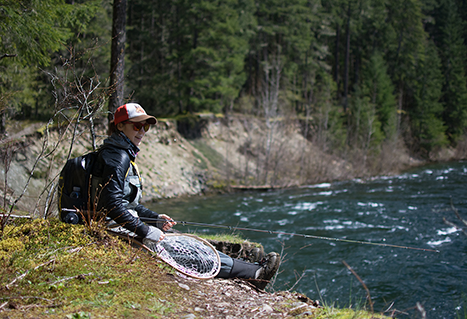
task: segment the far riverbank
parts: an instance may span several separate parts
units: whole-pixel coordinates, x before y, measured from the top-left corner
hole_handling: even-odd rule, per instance
[[[147,134],[138,157],[138,165],[144,180],[144,201],[150,201],[232,191],[236,189],[249,187],[286,188],[356,178],[366,178],[377,175],[393,175],[412,167],[424,165],[430,162],[412,157],[404,147],[385,148],[375,157],[358,160],[356,154],[340,157],[322,151],[322,147],[303,137],[301,123],[297,121],[282,122],[271,131],[262,120],[241,116],[230,116],[228,120],[211,114],[198,117],[196,122],[190,126],[173,120],[160,119],[156,129],[150,130]],[[8,130],[9,136],[1,141],[2,157],[0,177],[8,185],[0,187],[0,201],[6,200],[9,206],[14,203],[21,210],[28,210],[39,216],[55,214],[56,206],[55,188],[58,175],[70,151],[72,135],[63,128],[48,128],[42,123],[12,122]],[[92,150],[88,125],[78,127],[70,157],[78,156]],[[442,150],[432,160],[445,161],[464,158],[463,147],[456,150]],[[105,138],[105,126],[97,125],[96,146]]]

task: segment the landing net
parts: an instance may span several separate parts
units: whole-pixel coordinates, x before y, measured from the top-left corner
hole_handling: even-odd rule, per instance
[[[164,239],[156,244],[142,246],[157,254],[158,257],[169,265],[185,275],[200,279],[209,279],[214,277],[219,273],[221,265],[220,258],[218,252],[210,243],[203,239],[193,235],[185,234],[166,233]],[[136,240],[136,235],[121,227],[113,227],[111,232],[125,238]],[[140,241],[137,242],[142,245]]]
[[[158,257],[177,270],[189,276],[201,279],[207,279],[212,278],[217,275],[220,270],[220,258],[215,248],[208,242],[196,236],[185,234],[166,234],[165,238],[161,241],[149,248],[157,253]]]

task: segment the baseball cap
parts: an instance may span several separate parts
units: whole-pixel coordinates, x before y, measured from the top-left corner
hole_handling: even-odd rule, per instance
[[[157,119],[153,116],[149,116],[145,111],[139,104],[135,103],[128,103],[119,107],[118,107],[114,114],[113,122],[116,124],[126,121],[138,122],[145,121],[150,124],[157,124]]]

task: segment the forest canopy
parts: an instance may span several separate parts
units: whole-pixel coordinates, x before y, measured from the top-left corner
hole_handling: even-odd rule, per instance
[[[464,138],[467,123],[466,38],[467,3],[461,0],[287,0],[176,0],[170,1],[148,0],[114,0],[126,2],[126,23],[124,99],[142,103],[148,112],[160,117],[169,117],[206,112],[230,114],[239,113],[271,119],[295,117],[305,127],[304,134],[328,151],[337,153],[349,146],[369,153],[379,152],[384,145],[393,145],[401,140],[413,153],[426,156],[440,147],[453,146]],[[86,87],[107,97],[113,92],[109,84],[112,31],[112,0],[5,0],[0,7],[0,68],[0,108],[5,118],[45,120],[57,110],[57,86],[73,77]],[[64,100],[71,104],[83,103],[79,98]]]

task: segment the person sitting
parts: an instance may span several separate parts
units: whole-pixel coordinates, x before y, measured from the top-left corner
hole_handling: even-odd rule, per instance
[[[135,161],[140,150],[139,146],[148,130],[157,123],[157,119],[153,116],[148,115],[144,109],[137,103],[128,103],[117,108],[109,128],[109,137],[105,139],[99,153],[98,161],[101,169],[102,180],[106,182],[100,193],[97,210],[106,213],[108,217],[126,229],[143,238],[143,243],[154,244],[164,239],[165,233],[176,224],[172,218],[165,214],[159,214],[147,208],[140,203],[142,196],[142,181]],[[249,280],[258,288],[263,289],[278,270],[280,263],[280,255],[274,252],[267,254],[263,260],[258,264],[232,258],[223,253],[219,252],[221,259],[221,269],[216,278],[241,278]],[[152,225],[141,221],[140,217],[164,221]]]

